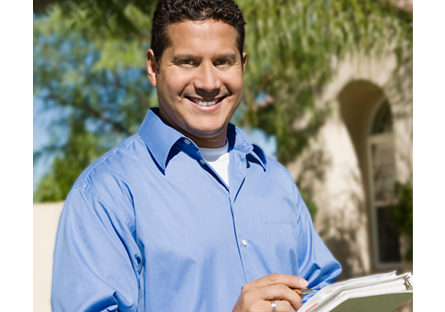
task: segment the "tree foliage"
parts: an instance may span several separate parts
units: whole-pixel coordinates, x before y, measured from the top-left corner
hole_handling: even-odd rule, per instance
[[[291,1],[280,1],[278,6],[276,1],[253,1],[245,7],[248,23],[246,48],[250,53],[250,66],[247,72],[247,102],[249,106],[245,113],[250,123],[263,129],[269,134],[277,137],[277,154],[279,161],[285,164],[293,160],[304,148],[309,137],[317,132],[330,112],[328,104],[317,107],[316,102],[324,87],[335,71],[332,65],[333,58],[341,59],[346,53],[380,53],[386,47],[389,39],[394,41],[395,49],[409,52],[412,41],[412,31],[409,16],[398,12],[391,4],[378,1],[327,1],[323,0]],[[269,104],[258,108],[254,100],[259,91],[263,91],[270,96]],[[300,129],[294,126],[297,119],[307,120]]]
[[[145,51],[148,47],[149,37],[140,35],[129,38],[122,38],[110,33],[107,29],[98,28],[96,32],[91,30],[83,23],[74,23],[65,17],[61,9],[55,8],[47,17],[36,19],[34,23],[34,95],[41,99],[45,110],[60,110],[59,118],[53,127],[54,132],[66,131],[68,139],[61,145],[59,139],[35,154],[35,160],[49,151],[57,154],[50,172],[45,175],[40,182],[35,193],[35,201],[48,201],[63,200],[77,177],[88,165],[127,136],[136,133],[149,107],[157,105],[156,93],[147,80],[144,66],[145,60]],[[145,18],[139,11],[129,7],[126,14],[133,17],[133,23],[142,29],[149,29]]]
[[[150,44],[151,17],[157,1],[148,0],[71,0],[34,0],[34,95],[42,100],[45,110],[62,108],[55,131],[68,130],[68,140],[62,144],[55,142],[35,154],[35,160],[47,150],[57,154],[52,169],[41,181],[35,193],[35,201],[46,201],[63,199],[76,178],[87,165],[126,136],[136,133],[149,107],[157,106],[156,94],[147,81],[145,70],[145,53]],[[295,159],[305,146],[309,138],[316,133],[329,113],[329,105],[316,105],[316,101],[334,71],[332,60],[354,51],[373,53],[386,46],[389,38],[402,63],[412,44],[412,14],[399,9],[387,1],[359,0],[280,0],[237,0],[247,22],[245,48],[248,54],[248,62],[245,77],[245,95],[236,121],[240,125],[262,128],[267,134],[276,136],[278,161],[285,164]],[[298,128],[293,125],[299,118],[307,122]]]
[[[406,235],[410,239],[410,244],[407,249],[404,256],[405,260],[412,261],[413,259],[413,241],[412,243],[413,235],[413,188],[411,183],[403,183],[397,182],[394,187],[396,198],[396,203],[390,207],[390,216],[398,233]]]

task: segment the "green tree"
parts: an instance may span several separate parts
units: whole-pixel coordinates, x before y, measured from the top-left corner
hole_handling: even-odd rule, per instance
[[[34,0],[34,95],[42,100],[46,109],[64,108],[59,124],[68,130],[68,140],[63,144],[52,144],[35,155],[35,159],[49,151],[58,154],[51,171],[42,180],[35,193],[35,201],[45,201],[63,199],[74,181],[84,167],[123,138],[136,132],[148,108],[157,105],[156,94],[147,81],[145,71],[145,51],[149,48],[152,14],[156,1],[54,0],[40,1]],[[329,113],[329,106],[317,107],[314,103],[333,73],[332,58],[355,52],[379,53],[390,38],[401,63],[412,60],[412,13],[399,9],[390,1],[356,0],[298,0],[288,1],[245,0],[237,1],[247,22],[245,48],[248,53],[248,63],[245,79],[245,96],[236,120],[237,125],[262,128],[268,135],[275,135],[277,142],[277,159],[285,165],[295,159],[306,145],[310,137],[315,135]],[[294,129],[293,122],[304,115],[309,115],[309,121],[303,129]]]
[[[63,200],[66,196],[75,180],[88,165],[127,136],[136,133],[148,108],[157,104],[156,94],[146,78],[144,49],[148,49],[149,36],[140,34],[131,38],[122,38],[102,27],[92,32],[85,23],[75,23],[63,16],[63,10],[55,7],[48,16],[34,19],[34,95],[41,99],[45,110],[58,110],[60,118],[54,122],[53,132],[67,132],[67,140],[62,144],[56,141],[34,154],[35,160],[49,153],[57,154],[50,171],[40,180],[33,198],[38,202]],[[140,17],[139,28],[144,29],[145,20],[139,11],[128,8],[127,16],[133,16],[133,22]]]
[[[408,246],[404,256],[405,260],[409,261],[413,260],[413,195],[413,188],[411,183],[402,183],[396,182],[394,188],[396,199],[396,203],[390,207],[390,216],[398,233],[406,236],[409,240],[409,246]]]

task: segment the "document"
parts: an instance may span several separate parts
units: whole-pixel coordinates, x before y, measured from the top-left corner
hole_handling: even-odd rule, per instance
[[[397,276],[394,271],[389,273],[373,275],[349,280],[332,284],[321,289],[300,308],[297,312],[326,312],[330,311],[335,312],[376,312],[388,312],[392,311],[413,297],[413,277],[410,272]]]

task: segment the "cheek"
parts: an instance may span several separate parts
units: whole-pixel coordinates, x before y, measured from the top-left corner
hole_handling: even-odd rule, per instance
[[[171,98],[175,98],[181,94],[182,89],[180,81],[179,81],[175,79],[171,79],[171,80],[166,82],[165,89],[165,91],[169,94],[166,94],[166,96]]]
[[[243,81],[242,76],[238,75],[231,75],[227,77],[225,77],[226,87],[235,95],[242,96],[243,88]]]
[[[184,90],[190,83],[190,77],[189,77],[183,73],[173,70],[166,72],[165,76],[164,85],[165,86],[164,90],[168,92],[167,96],[171,98],[175,98],[176,97],[181,96],[184,91]]]

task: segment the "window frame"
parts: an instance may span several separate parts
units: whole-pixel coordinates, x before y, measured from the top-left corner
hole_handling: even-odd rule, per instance
[[[371,220],[372,242],[372,247],[373,261],[375,264],[376,269],[400,269],[402,264],[402,256],[400,261],[386,262],[380,262],[379,234],[377,212],[379,207],[389,206],[393,202],[394,198],[383,205],[378,204],[375,199],[375,188],[374,171],[372,151],[372,146],[376,144],[389,143],[395,148],[394,135],[394,128],[393,119],[391,120],[392,124],[392,128],[391,132],[386,132],[378,134],[372,134],[372,131],[375,119],[381,107],[387,102],[391,109],[391,105],[385,96],[383,97],[373,109],[368,120],[368,125],[366,135],[366,141],[368,172],[368,186]],[[395,167],[395,152],[391,155],[394,159],[394,181],[396,181]],[[399,235],[399,244],[401,243]],[[391,110],[391,118],[393,118],[392,114]]]

